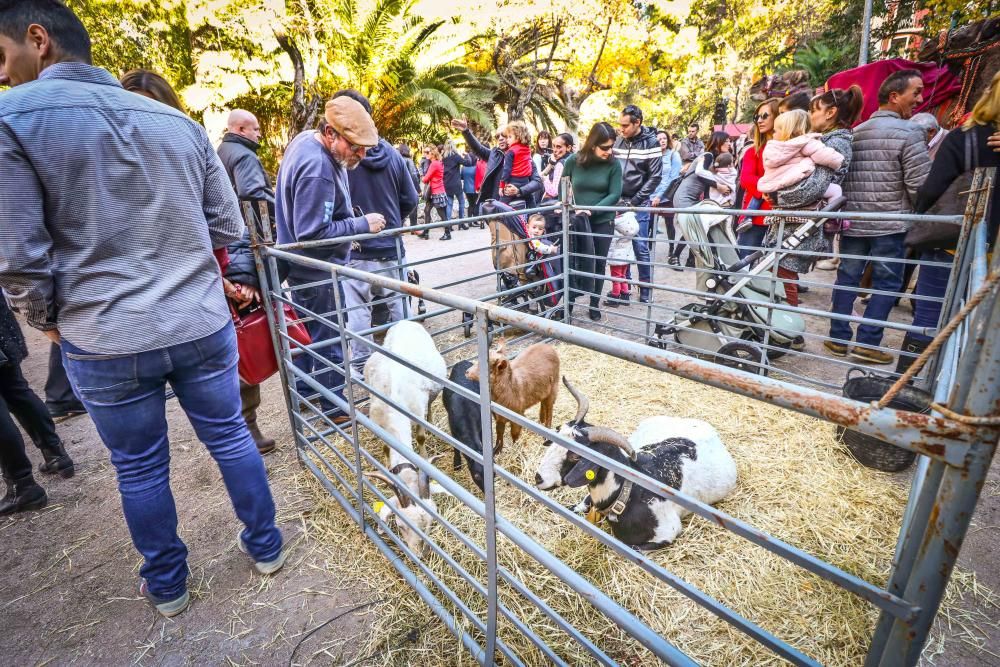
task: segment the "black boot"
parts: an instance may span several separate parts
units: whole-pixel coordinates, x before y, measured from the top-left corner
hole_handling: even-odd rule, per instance
[[[428,229],[425,229],[424,231],[417,235],[418,236],[416,237],[424,240],[428,240],[430,238]]]
[[[449,240],[452,238],[451,235],[451,227],[447,227],[442,235],[439,240]]]
[[[39,467],[39,471],[44,474],[48,474],[52,475],[57,474],[64,478],[71,478],[75,473],[74,462],[65,450],[64,445],[60,442],[53,446],[48,446],[40,448],[44,461]]]
[[[900,349],[902,353],[909,353],[916,356],[910,356],[903,354],[899,355],[895,372],[901,375],[905,373],[913,364],[916,360],[916,357],[923,353],[930,343],[929,339],[927,341],[914,338],[911,333],[907,333],[902,342]]]
[[[603,318],[599,308],[600,304],[600,301],[598,297],[590,297],[590,305],[588,313],[588,317],[593,321],[599,321]]]
[[[645,287],[640,287],[639,292],[639,303],[651,303],[651,296],[652,292],[651,288]]]
[[[466,223],[461,223],[459,226],[459,230],[467,230],[469,229],[469,225]]]
[[[17,480],[4,477],[8,489],[7,493],[0,501],[0,516],[26,511],[41,509],[47,504],[47,495],[43,488],[36,483],[32,476],[29,474]]]

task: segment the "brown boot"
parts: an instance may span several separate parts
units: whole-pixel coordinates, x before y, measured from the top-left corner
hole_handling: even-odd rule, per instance
[[[262,455],[272,452],[276,447],[276,442],[274,439],[265,437],[260,431],[256,421],[247,424],[256,446],[260,454]]]
[[[275,440],[266,437],[262,434],[257,425],[257,416],[256,412],[261,400],[260,393],[260,386],[247,384],[241,381],[240,391],[242,414],[258,450],[262,455],[273,451],[276,446]]]

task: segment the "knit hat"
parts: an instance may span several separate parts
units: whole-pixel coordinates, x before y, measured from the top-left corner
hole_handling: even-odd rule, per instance
[[[379,137],[375,126],[370,116],[361,104],[348,97],[338,97],[327,102],[325,108],[325,118],[331,127],[349,142],[358,146],[371,147],[375,146],[378,142]]]

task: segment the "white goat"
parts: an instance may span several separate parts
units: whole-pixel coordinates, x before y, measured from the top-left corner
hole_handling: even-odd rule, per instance
[[[560,434],[704,503],[713,504],[727,497],[735,487],[737,475],[736,464],[712,426],[702,420],[659,416],[644,419],[628,440],[610,428],[590,425],[584,421],[590,404],[564,377],[563,381],[578,403],[578,415],[558,429]],[[535,478],[537,488],[547,490],[566,485],[572,487],[589,486],[589,494],[577,508],[577,512],[590,511],[592,518],[607,517],[616,538],[640,551],[658,549],[671,543],[682,530],[681,520],[690,511],[624,479],[588,459],[555,444],[550,444],[538,468]]]
[[[378,351],[365,364],[365,379],[367,384],[410,414],[419,415],[431,421],[431,404],[442,391],[442,382],[423,376]],[[400,321],[389,329],[383,344],[386,350],[437,378],[445,378],[447,371],[446,364],[427,331],[419,323]],[[413,451],[412,423],[410,417],[371,393],[369,417],[407,449]],[[399,478],[408,489],[432,507],[436,507],[431,496],[431,486],[426,475],[418,470],[411,461],[412,457],[385,444],[384,449],[390,471]],[[393,485],[395,497],[390,500],[391,505],[425,533],[433,522],[431,516]],[[400,521],[396,521],[402,537],[410,548],[420,554],[426,549],[419,535]],[[416,424],[417,455],[424,456],[426,433],[422,425]],[[387,521],[393,510],[387,506],[380,509],[380,517]],[[372,473],[372,477],[391,483],[390,479],[378,473]]]

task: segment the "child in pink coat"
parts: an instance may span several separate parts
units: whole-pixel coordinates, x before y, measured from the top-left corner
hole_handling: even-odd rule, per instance
[[[843,155],[819,140],[820,133],[809,133],[809,116],[804,110],[796,109],[779,114],[774,122],[774,136],[764,147],[763,156],[764,173],[758,182],[758,189],[765,193],[772,193],[789,188],[808,178],[815,170],[817,165],[825,166],[835,170],[839,169],[844,159]],[[839,196],[843,193],[839,185],[831,184],[823,196],[828,200]]]

